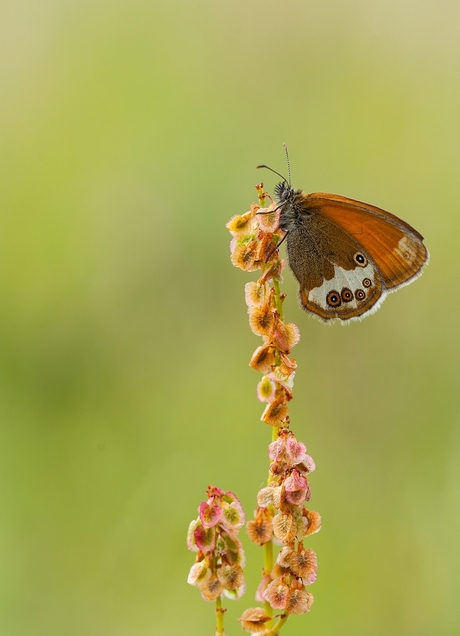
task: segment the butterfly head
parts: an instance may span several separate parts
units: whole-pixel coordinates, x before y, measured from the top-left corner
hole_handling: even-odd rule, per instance
[[[294,195],[294,190],[291,185],[285,181],[281,181],[283,182],[278,183],[275,189],[275,196],[278,203],[288,203],[292,202]]]

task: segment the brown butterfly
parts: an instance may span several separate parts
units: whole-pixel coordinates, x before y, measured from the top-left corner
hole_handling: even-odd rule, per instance
[[[413,281],[421,275],[423,266],[428,263],[429,255],[421,234],[400,218],[375,206],[334,194],[318,193],[307,194],[301,190],[295,190],[290,184],[289,158],[288,160],[289,182],[279,173],[264,165],[258,166],[270,169],[284,180],[275,187],[275,195],[279,204],[280,216],[279,228],[286,232],[282,242],[286,240],[289,265],[299,283],[299,301],[305,311],[318,317],[324,321],[339,319],[344,322],[362,318],[376,311],[388,294]]]

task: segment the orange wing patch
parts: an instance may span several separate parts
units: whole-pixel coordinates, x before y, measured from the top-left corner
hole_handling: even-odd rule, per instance
[[[358,241],[377,265],[382,278],[385,288],[391,290],[408,283],[413,279],[420,275],[422,267],[428,260],[428,251],[422,241],[423,237],[406,222],[392,214],[374,206],[336,195],[331,195],[320,193],[305,195],[305,202],[308,207],[319,209],[323,214],[345,230]]]

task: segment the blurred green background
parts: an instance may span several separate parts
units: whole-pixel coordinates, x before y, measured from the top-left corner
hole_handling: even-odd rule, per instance
[[[295,281],[286,273],[286,319],[299,324],[303,338],[294,352],[299,364],[291,413],[293,429],[317,461],[311,506],[323,515],[323,530],[306,543],[318,552],[319,570],[312,613],[290,620],[282,633],[351,636],[448,636],[460,633],[460,388],[459,384],[460,80],[460,4],[451,0],[252,1],[4,1],[0,9],[1,150],[0,473],[0,634],[8,636],[132,636],[213,634],[213,610],[185,580],[194,557],[185,547],[186,530],[209,483],[237,492],[249,516],[266,475],[270,429],[258,421],[263,407],[255,398],[258,376],[247,364],[259,341],[248,328],[243,285],[256,277],[231,267],[225,221],[249,207],[260,179],[272,190],[277,178],[254,169],[261,162],[286,172],[282,142],[289,144],[294,185],[308,191],[332,192],[367,201],[403,217],[425,235],[432,261],[421,280],[388,299],[376,315],[347,327],[321,325],[297,308]],[[262,561],[260,552],[246,540],[248,595],[228,610],[227,636],[242,633],[235,619],[253,600]]]

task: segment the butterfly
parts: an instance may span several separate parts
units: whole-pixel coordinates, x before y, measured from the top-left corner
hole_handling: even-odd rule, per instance
[[[285,232],[282,242],[286,241],[289,265],[299,284],[299,303],[304,310],[326,322],[338,319],[344,323],[371,315],[379,308],[388,294],[412,282],[421,275],[423,266],[428,263],[429,255],[421,234],[405,221],[378,207],[339,195],[323,193],[306,193],[291,186],[289,160],[285,146],[288,162],[289,182],[279,173],[264,165],[258,167],[268,168],[283,179],[275,188],[275,195],[280,213],[279,228]]]

